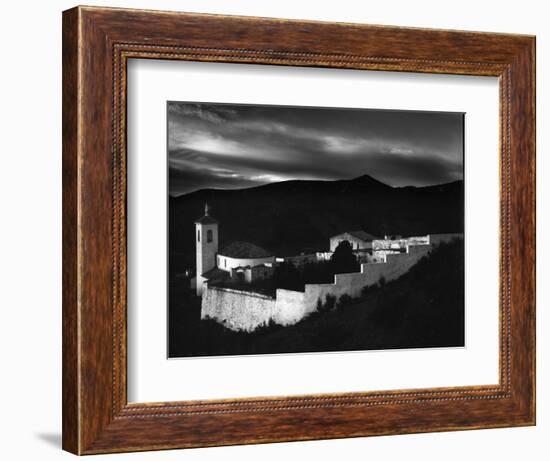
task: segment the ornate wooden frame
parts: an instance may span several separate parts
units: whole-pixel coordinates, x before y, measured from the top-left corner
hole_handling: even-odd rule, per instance
[[[329,23],[86,7],[79,7],[63,12],[63,449],[83,454],[284,441],[498,427],[533,425],[535,420],[535,37],[528,36]],[[126,195],[126,63],[131,58],[207,61],[498,76],[500,81],[501,248],[500,267],[500,383],[495,386],[460,387],[270,398],[128,404],[126,397]]]

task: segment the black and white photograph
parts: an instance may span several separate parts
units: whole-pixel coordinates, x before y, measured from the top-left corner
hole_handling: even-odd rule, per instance
[[[465,343],[464,204],[464,113],[445,112],[167,101],[168,246],[168,358],[335,352],[417,348],[463,347]]]
[[[91,461],[361,461],[365,460],[466,461],[485,455],[498,461],[547,461],[550,432],[550,188],[550,84],[550,28],[546,2],[465,1],[446,5],[434,0],[378,2],[301,2],[294,0],[86,0],[4,2],[1,33],[4,53],[0,186],[2,228],[0,305],[2,309],[2,460],[68,461],[70,456],[95,456]]]

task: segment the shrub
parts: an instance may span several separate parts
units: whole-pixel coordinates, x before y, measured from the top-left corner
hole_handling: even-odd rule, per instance
[[[339,309],[344,308],[351,306],[354,303],[354,299],[349,295],[345,294],[341,296],[340,295],[337,306]]]
[[[327,312],[333,310],[336,304],[336,296],[331,295],[327,294],[325,298],[325,303],[321,305],[320,305],[318,301],[318,308],[319,312]]]
[[[326,299],[325,306],[327,310],[333,310],[336,304],[336,296],[327,294],[326,297]]]
[[[374,290],[378,288],[379,287],[375,284],[370,284],[372,285],[366,285],[362,288],[361,293],[361,298],[365,298],[366,297]]]

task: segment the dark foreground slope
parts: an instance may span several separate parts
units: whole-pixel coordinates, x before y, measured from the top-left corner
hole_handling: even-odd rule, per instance
[[[463,232],[463,182],[459,181],[438,186],[393,188],[366,175],[351,180],[329,181],[288,181],[240,190],[223,190],[205,189],[175,198],[170,197],[169,208],[171,270],[179,272],[187,268],[194,268],[194,220],[202,216],[205,202],[209,203],[212,215],[220,221],[220,236],[221,244],[234,240],[249,241],[264,247],[281,256],[299,253],[303,251],[328,249],[328,237],[344,231],[362,229],[379,237],[385,234],[416,235],[430,233]]]
[[[441,246],[414,266],[409,272],[397,280],[366,290],[358,300],[338,300],[332,309],[321,313],[315,313],[293,326],[285,327],[274,325],[259,329],[252,333],[233,332],[212,320],[200,320],[200,300],[188,292],[185,300],[182,292],[177,307],[171,310],[169,356],[176,357],[338,351],[408,348],[464,346],[464,250],[462,240]]]

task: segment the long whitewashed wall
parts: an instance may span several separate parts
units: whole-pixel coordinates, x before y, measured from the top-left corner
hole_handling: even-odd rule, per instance
[[[214,319],[228,328],[236,331],[240,330],[251,331],[260,326],[267,325],[274,316],[276,302],[275,298],[255,293],[247,292],[225,288],[211,287],[206,287],[203,293],[201,309],[201,319],[209,318]]]
[[[339,297],[346,294],[352,297],[356,297],[360,295],[363,288],[369,286],[376,284],[383,278],[387,281],[393,280],[404,274],[424,256],[428,254],[433,246],[429,245],[420,245],[418,246],[411,246],[408,253],[394,254],[386,255],[386,263],[369,263],[361,264],[361,272],[346,274],[335,274],[335,283],[327,284],[307,284],[305,287],[305,313],[313,312],[316,309],[318,300],[325,301],[327,295]]]
[[[392,254],[386,255],[386,262],[361,264],[361,272],[346,274],[336,274],[334,283],[322,284],[306,284],[304,292],[281,289],[277,289],[275,297],[226,288],[208,287],[203,291],[201,317],[214,319],[232,330],[252,331],[271,322],[282,325],[290,325],[296,323],[317,309],[318,301],[325,302],[327,294],[338,298],[344,294],[354,297],[359,296],[363,288],[378,283],[382,278],[386,281],[394,280],[406,273],[423,257],[429,253],[433,247],[462,236],[455,234],[430,235],[430,244],[410,246],[408,253]]]

